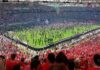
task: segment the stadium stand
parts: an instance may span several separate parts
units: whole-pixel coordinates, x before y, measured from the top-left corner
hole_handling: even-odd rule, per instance
[[[81,6],[76,7],[72,6],[68,7],[61,7],[47,6],[39,4],[34,4],[33,2],[30,6],[30,3],[1,3],[0,6],[0,30],[3,31],[4,31],[5,28],[5,31],[14,30],[17,26],[21,25],[19,26],[25,26],[40,25],[44,25],[46,20],[48,20],[49,24],[54,23],[63,23],[66,19],[66,22],[77,22],[75,23],[82,22],[98,23],[100,22],[99,17],[100,19],[100,12],[99,14],[100,8],[98,7],[79,7]],[[8,26],[5,26],[6,25]]]
[[[9,67],[12,68],[17,64],[22,63],[20,64],[21,66],[22,67],[18,66],[23,70],[30,70],[29,67],[29,66],[33,65],[32,68],[39,68],[43,68],[43,70],[50,70],[48,69],[46,69],[44,68],[45,64],[43,63],[46,63],[46,67],[48,68],[49,66],[51,67],[48,63],[48,61],[44,59],[47,59],[47,55],[49,59],[48,53],[49,54],[50,53],[54,53],[56,56],[58,53],[58,55],[54,61],[54,63],[56,59],[58,61],[54,64],[54,68],[57,67],[57,68],[61,66],[63,66],[62,64],[59,64],[59,62],[62,62],[64,61],[61,61],[58,59],[58,57],[62,59],[62,60],[64,59],[65,59],[65,58],[64,53],[66,55],[67,59],[66,62],[64,62],[64,66],[66,65],[67,66],[66,64],[70,65],[70,63],[78,63],[79,65],[80,66],[75,65],[76,70],[78,69],[87,70],[93,69],[98,70],[100,69],[99,67],[94,64],[93,60],[93,56],[96,54],[100,54],[100,42],[99,44],[100,36],[99,38],[100,34],[100,30],[97,30],[95,31],[87,33],[90,34],[86,36],[84,35],[83,34],[84,40],[80,41],[73,45],[75,47],[68,49],[67,50],[68,46],[65,46],[65,49],[58,47],[55,49],[48,49],[44,51],[41,51],[37,53],[36,52],[28,53],[26,50],[28,50],[30,52],[27,47],[26,49],[23,46],[22,50],[21,47],[15,47],[19,45],[14,45],[14,43],[13,43],[8,39],[2,36],[0,36],[1,44],[0,42],[1,47],[0,45],[1,52],[0,50],[1,55],[6,57],[6,66],[8,67],[5,67],[9,69]],[[25,59],[25,64],[24,62],[20,62],[20,59],[23,58]],[[35,57],[31,60],[30,58],[34,57],[31,55],[33,54],[35,56],[36,54],[36,57]],[[51,62],[53,57],[51,54],[50,56]],[[36,65],[32,63],[36,63],[38,65],[35,67],[33,66]],[[59,52],[63,52],[64,54],[61,53],[59,54]],[[37,55],[39,55],[39,59],[36,59],[38,58]],[[11,59],[9,59],[10,57],[11,54]],[[63,55],[64,58],[62,58]],[[13,57],[14,59],[14,60],[12,59]],[[70,68],[70,66],[67,67]],[[16,60],[15,58],[16,55]],[[12,62],[13,60],[13,64]],[[40,70],[42,69],[38,69]],[[72,53],[73,52],[75,53]]]
[[[0,70],[100,70],[100,27],[86,32],[84,33],[78,34],[74,36],[71,36],[71,37],[49,45],[44,48],[37,49],[30,46],[20,41],[9,37],[4,34],[5,33],[11,30],[11,31],[16,30],[17,27],[25,26],[29,27],[30,26],[40,26],[38,25],[44,26],[44,24],[63,23],[63,22],[70,23],[72,22],[73,27],[75,22],[76,23],[83,25],[86,24],[90,23],[89,24],[93,23],[99,25],[100,23],[100,7],[98,6],[91,7],[89,3],[89,6],[72,6],[68,7],[62,6],[57,4],[57,6],[51,5],[53,6],[47,6],[37,3],[19,2],[21,3],[16,2],[14,3],[8,2],[10,3],[0,3]],[[82,0],[67,0],[67,2],[72,1],[72,2],[77,1],[77,2],[84,1]],[[55,2],[59,3],[62,0],[55,0]],[[95,0],[92,0],[93,2],[97,2],[99,0],[93,1]],[[6,2],[9,0],[4,0],[2,1]],[[84,0],[85,3],[88,0]],[[62,24],[56,24],[60,26]],[[91,0],[90,1],[88,2],[91,2]]]

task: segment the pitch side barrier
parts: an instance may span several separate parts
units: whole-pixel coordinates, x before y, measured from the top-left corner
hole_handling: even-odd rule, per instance
[[[56,43],[50,44],[49,45],[42,48],[35,48],[29,45],[24,43],[19,40],[14,39],[9,37],[5,35],[4,36],[9,39],[18,44],[20,44],[24,46],[25,47],[29,48],[29,49],[37,51],[46,50],[46,49],[55,47],[55,46],[60,44],[64,42],[71,41],[72,39],[76,39],[91,32],[95,31],[99,29],[100,29],[100,28],[95,28],[97,29],[94,29],[90,31],[88,31],[84,33],[78,34],[69,38],[61,40]]]

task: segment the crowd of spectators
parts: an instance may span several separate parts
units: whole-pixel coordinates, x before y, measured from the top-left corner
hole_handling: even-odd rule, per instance
[[[36,5],[32,4],[32,5],[25,3],[26,4],[21,3],[23,4],[19,3],[4,3],[6,4],[1,3],[0,6],[0,19],[2,23],[0,23],[1,26],[3,22],[3,24],[6,23],[4,24],[9,23],[16,24],[21,23],[19,24],[24,23],[39,23],[44,22],[47,18],[50,22],[54,22],[57,21],[55,22],[59,21],[58,22],[66,20],[69,21],[83,21],[81,22],[90,21],[92,18],[92,20],[99,21],[98,17],[99,18],[100,18],[99,15],[98,10],[99,12],[99,7],[92,8],[88,7],[71,7],[73,6],[65,7],[55,7],[40,5]],[[39,19],[40,19],[40,21],[36,21]]]
[[[100,70],[100,34],[98,33],[97,35],[91,36],[73,45],[75,47],[73,47],[69,49],[68,50],[68,45],[64,45],[66,46],[63,48],[59,48],[59,47],[55,49],[50,49],[43,51],[37,52],[27,49],[29,48],[22,47],[18,47],[18,45],[14,45],[16,44],[12,42],[5,38],[2,38],[2,36],[0,36],[0,42],[1,40],[0,45],[0,70]]]
[[[73,45],[74,47],[70,49],[68,49],[65,47],[66,49],[57,48],[52,50],[48,50],[40,52],[33,51],[20,45],[20,46],[17,45],[11,41],[5,38],[0,35],[0,70],[100,70],[100,36],[93,37],[89,39],[85,39],[85,40],[75,45]],[[45,6],[41,6],[41,5],[37,7],[37,5],[32,5],[32,6],[28,4],[21,5],[23,4],[9,4],[9,3],[5,5],[1,4],[0,3],[0,26],[2,27],[1,25],[9,25],[6,23],[11,23],[10,25],[14,23],[14,25],[24,23],[39,23],[60,22],[65,20],[70,21],[79,21],[79,19],[84,22],[85,21],[91,21],[91,19],[96,21],[100,21],[99,19],[100,17],[98,12],[99,8],[99,7],[97,8],[83,7],[61,7],[61,8]],[[47,20],[49,21],[46,21]]]

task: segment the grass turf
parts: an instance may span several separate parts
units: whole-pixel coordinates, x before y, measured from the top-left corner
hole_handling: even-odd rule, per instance
[[[36,28],[38,27],[33,28],[23,29],[19,31],[18,30],[13,32],[14,33],[9,33],[8,36],[13,37],[11,38],[17,39],[28,44],[33,47],[37,48],[41,48],[48,45],[49,44],[54,43],[65,38],[67,38],[73,36],[77,34],[86,32],[93,29],[100,27],[100,26],[96,25],[82,25],[84,26],[76,25],[78,26],[70,27],[62,27],[58,28],[60,27],[55,28],[47,27],[40,27]]]

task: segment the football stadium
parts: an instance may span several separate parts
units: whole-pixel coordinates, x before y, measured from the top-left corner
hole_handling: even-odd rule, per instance
[[[100,70],[100,0],[0,0],[0,70]]]

